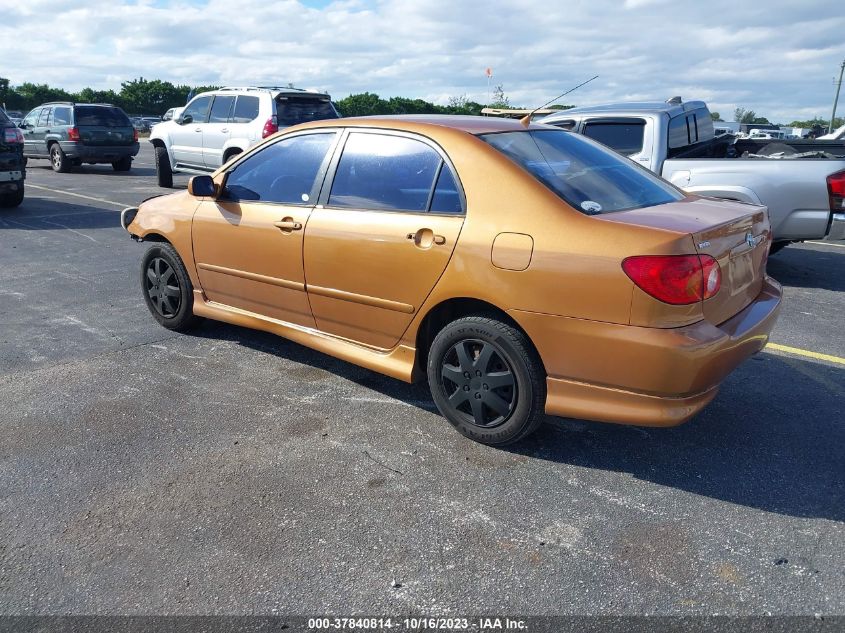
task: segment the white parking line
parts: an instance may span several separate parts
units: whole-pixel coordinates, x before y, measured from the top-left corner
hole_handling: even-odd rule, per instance
[[[841,248],[845,248],[845,244],[841,244],[829,242],[812,241],[808,241],[805,243],[809,244],[813,244],[825,246],[829,246]]]
[[[66,191],[54,189],[38,185],[27,183],[25,187],[39,189],[59,194],[76,197],[108,204],[124,208],[132,205],[111,201],[104,199]]]

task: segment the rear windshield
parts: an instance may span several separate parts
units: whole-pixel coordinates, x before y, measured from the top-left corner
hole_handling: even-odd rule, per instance
[[[102,106],[75,106],[75,124],[78,126],[122,127],[131,127],[132,125],[127,115],[118,107]]]
[[[295,125],[301,123],[318,120],[338,118],[338,114],[334,109],[330,101],[319,99],[297,98],[277,99],[277,111],[278,125],[282,127]]]
[[[678,189],[616,153],[584,137],[562,130],[524,131],[486,134],[479,137],[522,167],[574,208],[590,215],[654,206],[680,200],[685,197]]]

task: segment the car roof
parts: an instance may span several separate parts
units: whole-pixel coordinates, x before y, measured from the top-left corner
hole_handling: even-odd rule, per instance
[[[465,115],[446,115],[416,114],[414,115],[392,115],[340,118],[314,121],[296,127],[301,129],[317,127],[372,127],[411,131],[422,131],[433,127],[453,129],[475,135],[500,132],[550,129],[546,126],[542,126],[533,123],[527,128],[518,120],[505,118]]]
[[[670,102],[647,101],[645,102],[619,102],[576,107],[560,111],[545,118],[558,120],[571,115],[581,114],[634,112],[639,113],[652,113],[656,114],[665,113],[671,118],[693,110],[707,107],[704,101],[691,101],[678,103]]]

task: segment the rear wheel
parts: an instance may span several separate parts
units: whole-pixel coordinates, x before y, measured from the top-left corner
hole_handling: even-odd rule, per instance
[[[518,441],[535,431],[543,421],[546,391],[544,369],[536,352],[525,334],[512,326],[497,319],[481,315],[462,318],[450,323],[437,334],[429,352],[427,374],[432,396],[439,410],[459,432],[473,440],[490,445],[503,445]]]
[[[23,182],[21,182],[17,191],[0,194],[0,208],[11,208],[19,206],[24,201],[24,187]]]
[[[112,162],[112,166],[115,171],[123,172],[130,171],[132,163],[132,157],[126,156],[116,161]]]
[[[199,319],[193,313],[193,287],[184,264],[175,249],[170,244],[158,243],[149,247],[142,260],[141,275],[141,284],[144,298],[148,308],[155,319],[166,328],[177,331],[185,331],[195,326]]]
[[[155,158],[157,182],[160,187],[172,188],[173,184],[173,175],[167,150],[164,146],[155,146]]]
[[[53,143],[50,149],[50,156],[52,169],[56,172],[65,173],[69,171],[71,166],[71,162],[62,150],[58,143]]]

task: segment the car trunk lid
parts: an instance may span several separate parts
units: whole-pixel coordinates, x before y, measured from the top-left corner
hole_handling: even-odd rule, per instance
[[[749,305],[762,289],[771,236],[767,208],[725,200],[691,197],[679,202],[603,215],[602,219],[646,226],[688,234],[698,255],[710,255],[718,262],[721,272],[721,288],[714,296],[703,301],[702,308],[704,317],[713,324],[721,324]]]

